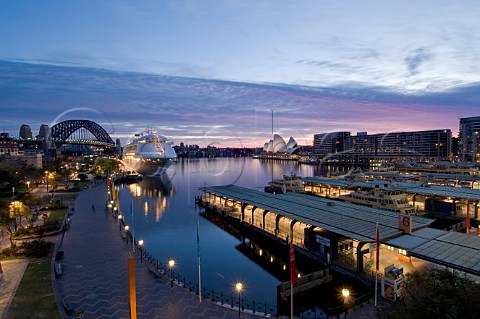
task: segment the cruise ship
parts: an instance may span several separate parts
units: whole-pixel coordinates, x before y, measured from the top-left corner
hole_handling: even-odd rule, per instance
[[[158,135],[154,130],[148,130],[139,134],[135,134],[134,139],[124,146],[123,155],[123,159],[129,170],[132,170],[145,175],[161,175],[171,163],[175,161],[177,157],[175,150],[171,146],[172,142],[162,135]]]

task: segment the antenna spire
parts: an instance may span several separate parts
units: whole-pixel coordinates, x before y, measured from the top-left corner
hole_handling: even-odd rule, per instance
[[[274,133],[273,134],[274,130],[273,132],[273,109],[272,112],[272,126],[271,124],[272,130],[272,137]]]

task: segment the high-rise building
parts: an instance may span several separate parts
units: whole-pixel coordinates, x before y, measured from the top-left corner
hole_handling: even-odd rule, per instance
[[[415,160],[450,160],[452,155],[452,137],[451,130],[429,130],[427,131],[401,132],[372,134],[370,135],[365,132],[358,133],[356,136],[350,136],[350,132],[337,132],[314,135],[314,155],[323,158],[327,157],[349,162],[366,163],[372,161]]]
[[[120,157],[122,154],[122,150],[121,143],[120,139],[117,138],[115,144],[116,145],[115,150],[116,156]]]
[[[460,150],[460,156],[462,161],[469,162],[480,162],[480,116],[475,116],[477,117],[460,118],[459,136]]]
[[[323,158],[331,156],[339,156],[349,150],[350,150],[350,132],[330,132],[328,133],[314,134],[314,139],[313,154],[319,158]]]
[[[32,140],[32,132],[30,126],[25,124],[22,124],[20,128],[19,135],[19,139],[28,140]]]

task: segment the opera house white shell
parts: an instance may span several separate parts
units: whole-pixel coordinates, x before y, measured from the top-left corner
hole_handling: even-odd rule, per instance
[[[292,154],[299,149],[299,148],[296,141],[291,136],[287,144],[283,138],[279,135],[275,134],[272,139],[268,142],[264,144],[263,150],[268,153],[283,153]]]

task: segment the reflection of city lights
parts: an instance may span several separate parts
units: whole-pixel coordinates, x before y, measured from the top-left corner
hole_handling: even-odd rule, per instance
[[[148,213],[148,203],[146,200],[144,203],[144,212],[146,216]]]
[[[141,195],[142,191],[141,187],[138,185],[136,187],[136,196],[137,196]]]
[[[166,209],[167,205],[167,199],[164,197],[157,199],[155,210],[155,220],[158,222],[161,218]]]

